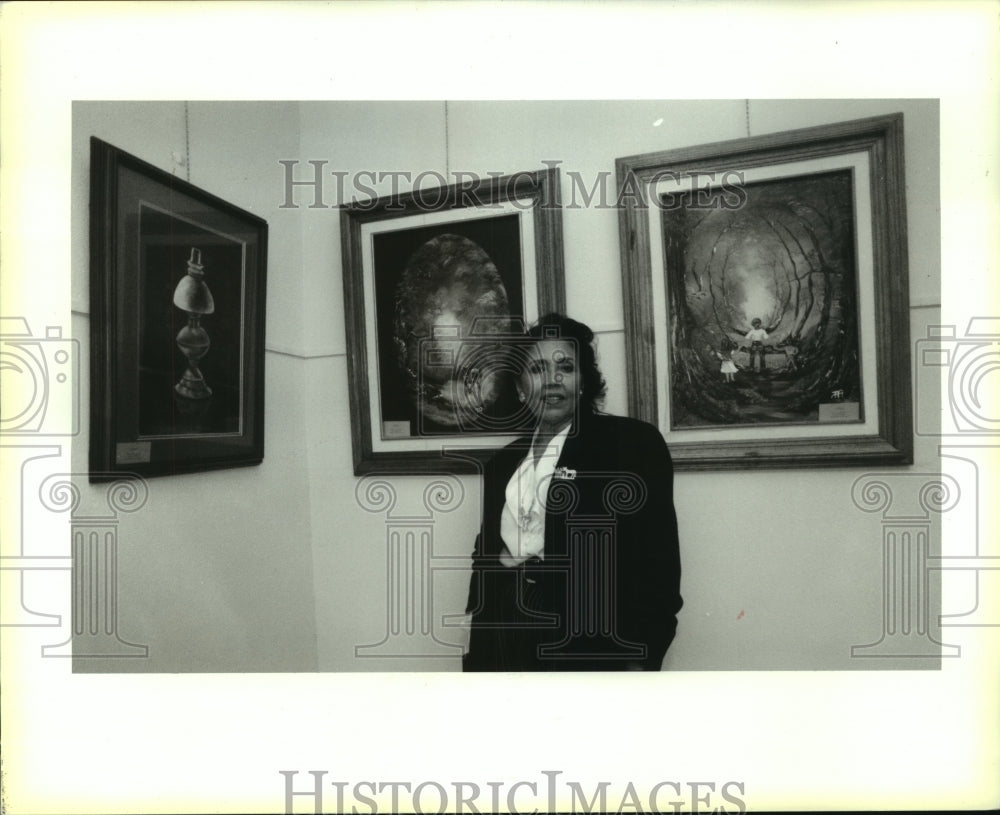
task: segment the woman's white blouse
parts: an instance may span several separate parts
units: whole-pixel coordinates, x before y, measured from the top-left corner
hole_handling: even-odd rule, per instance
[[[569,431],[568,426],[552,438],[541,455],[536,457],[534,442],[530,451],[508,482],[505,492],[506,501],[502,512],[500,533],[508,551],[501,553],[500,560],[503,565],[512,567],[533,557],[544,558],[544,543],[546,500],[548,489]]]

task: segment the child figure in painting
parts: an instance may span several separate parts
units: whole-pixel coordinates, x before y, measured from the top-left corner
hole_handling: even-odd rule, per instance
[[[762,321],[758,318],[754,318],[751,323],[752,327],[750,331],[745,335],[745,339],[749,344],[750,361],[749,366],[751,372],[755,371],[754,367],[755,357],[758,361],[758,372],[763,373],[765,369],[765,348],[764,343],[768,338],[768,333],[762,326]]]
[[[785,369],[791,371],[797,371],[799,368],[798,359],[797,359],[799,352],[798,343],[796,339],[789,337],[786,341],[783,348],[786,358],[786,362]]]
[[[722,340],[719,351],[715,351],[715,355],[721,362],[720,372],[723,376],[724,381],[728,383],[732,383],[737,369],[732,357],[733,352],[736,348],[735,344],[730,339],[726,338]]]

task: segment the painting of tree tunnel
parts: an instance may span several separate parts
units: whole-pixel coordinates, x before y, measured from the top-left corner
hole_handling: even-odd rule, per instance
[[[864,405],[860,372],[853,172],[848,168],[827,172],[747,183],[741,187],[736,206],[719,206],[719,195],[704,195],[704,190],[665,193],[660,195],[668,323],[669,378],[672,429],[719,426],[862,421]]]
[[[886,115],[616,158],[629,413],[660,428],[678,470],[903,465],[913,462],[913,437],[903,114]]]

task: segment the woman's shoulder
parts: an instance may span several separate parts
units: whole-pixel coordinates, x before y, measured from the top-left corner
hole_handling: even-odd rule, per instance
[[[594,466],[605,467],[613,470],[625,468],[639,470],[664,465],[669,466],[670,454],[664,439],[659,430],[651,424],[637,419],[607,414],[596,414],[585,425],[575,449],[583,451],[580,455]]]
[[[668,457],[669,455],[665,441],[659,430],[647,422],[628,417],[606,414],[595,414],[583,425],[584,429],[580,436],[580,443],[598,455],[607,455],[617,460]],[[607,453],[597,454],[599,450]]]
[[[499,448],[487,459],[487,466],[494,468],[506,469],[521,462],[530,450],[531,442],[531,435],[518,438]]]
[[[651,440],[657,439],[662,441],[662,436],[657,428],[651,424],[634,418],[609,414],[594,414],[591,421],[591,426],[594,431],[622,437],[639,438]]]

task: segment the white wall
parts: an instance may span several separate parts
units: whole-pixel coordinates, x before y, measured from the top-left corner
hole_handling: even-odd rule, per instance
[[[271,225],[268,282],[267,451],[261,468],[155,480],[150,509],[130,521],[122,611],[130,640],[150,643],[158,655],[145,670],[458,670],[458,655],[407,660],[355,657],[355,646],[380,642],[386,629],[386,517],[360,508],[351,461],[338,203],[332,184],[323,191],[327,208],[313,210],[308,189],[297,194],[299,209],[284,209],[283,159],[299,159],[298,178],[308,175],[310,160],[326,160],[328,170],[512,172],[561,161],[564,203],[572,196],[566,172],[576,170],[586,180],[614,170],[615,157],[885,113],[905,112],[911,302],[911,343],[939,319],[940,273],[937,104],[932,101],[729,101],[649,102],[452,102],[365,103],[191,104],[191,181],[264,217]],[[678,474],[675,497],[681,527],[685,606],[666,666],[675,669],[790,669],[918,667],[910,662],[850,659],[850,646],[875,641],[881,633],[882,529],[879,516],[862,513],[851,501],[851,487],[861,468],[830,470]],[[609,386],[608,411],[626,413],[624,342],[616,210],[589,207],[563,211],[568,312],[598,330],[600,359]],[[74,302],[86,304],[85,246],[86,156],[81,147],[92,132],[165,168],[183,133],[183,104],[87,106],[74,118]],[[478,525],[479,481],[459,478],[465,498],[454,511],[435,516],[434,557],[457,568],[434,575],[434,615],[463,610],[469,554]],[[426,478],[392,477],[399,513],[420,512]],[[939,469],[933,440],[918,438],[913,473],[933,473]],[[938,394],[924,378],[915,403],[933,417]],[[204,501],[213,490],[227,495],[225,516]],[[437,625],[440,640],[456,643],[460,634]],[[86,316],[75,317],[74,333],[86,336]],[[85,443],[74,459],[85,467]],[[163,574],[181,578],[164,586]]]
[[[305,452],[302,365],[287,354],[269,351],[266,356],[265,460],[263,466],[148,480],[149,501],[137,514],[121,516],[119,532],[119,633],[126,641],[149,646],[149,659],[77,660],[77,671],[307,671],[317,669],[306,473],[301,465]],[[87,402],[89,345],[88,243],[89,137],[94,135],[184,179],[187,161],[192,182],[269,221],[267,346],[297,346],[302,331],[299,219],[274,209],[275,194],[264,180],[272,177],[275,157],[298,151],[298,107],[294,104],[190,104],[186,125],[184,103],[74,103],[72,199],[73,335],[81,341],[83,363],[83,433],[73,441],[73,471],[86,473],[88,434]],[[84,504],[102,505],[105,487],[80,480]]]

